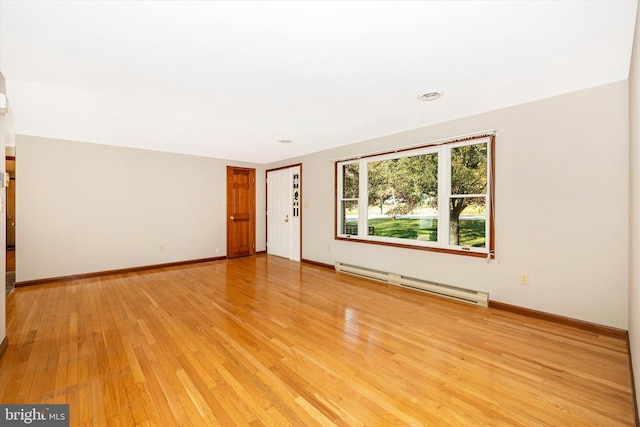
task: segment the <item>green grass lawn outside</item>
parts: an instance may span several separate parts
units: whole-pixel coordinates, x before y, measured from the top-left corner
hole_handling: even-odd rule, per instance
[[[368,221],[368,226],[373,228],[373,235],[377,236],[436,242],[437,240],[437,219],[405,218],[375,218]],[[460,219],[460,246],[485,247],[486,240],[485,233],[485,220],[473,219]],[[357,221],[347,221],[347,226],[357,227]]]

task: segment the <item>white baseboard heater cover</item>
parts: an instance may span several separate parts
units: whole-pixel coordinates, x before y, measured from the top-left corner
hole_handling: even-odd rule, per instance
[[[340,262],[336,262],[335,267],[336,271],[375,280],[402,287],[416,290],[459,301],[488,308],[489,294],[486,292],[462,288],[421,279],[413,278],[397,274],[353,265]]]

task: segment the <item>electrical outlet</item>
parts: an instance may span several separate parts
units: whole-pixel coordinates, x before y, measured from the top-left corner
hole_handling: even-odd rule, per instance
[[[520,284],[523,285],[529,285],[529,275],[525,273],[521,273],[520,276]]]

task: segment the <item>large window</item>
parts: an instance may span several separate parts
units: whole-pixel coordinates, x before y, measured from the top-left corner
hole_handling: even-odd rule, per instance
[[[493,253],[492,196],[492,167],[493,136],[484,136],[471,139],[430,145],[399,152],[367,156],[356,160],[337,161],[336,165],[337,179],[337,205],[336,238],[382,244],[484,256]]]

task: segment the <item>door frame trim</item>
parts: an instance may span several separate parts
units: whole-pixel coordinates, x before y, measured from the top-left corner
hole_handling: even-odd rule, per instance
[[[299,253],[299,257],[302,261],[303,237],[303,205],[302,201],[303,197],[303,170],[302,163],[295,163],[297,164],[292,164],[275,168],[269,169],[265,171],[265,207],[266,205],[265,214],[265,234],[266,242],[268,242],[268,219],[266,214],[268,211],[268,173],[280,170],[286,169],[290,169],[295,167],[299,167],[300,172],[299,183],[300,209],[300,213],[299,230],[298,231],[300,244]],[[267,252],[268,254],[268,247]]]

